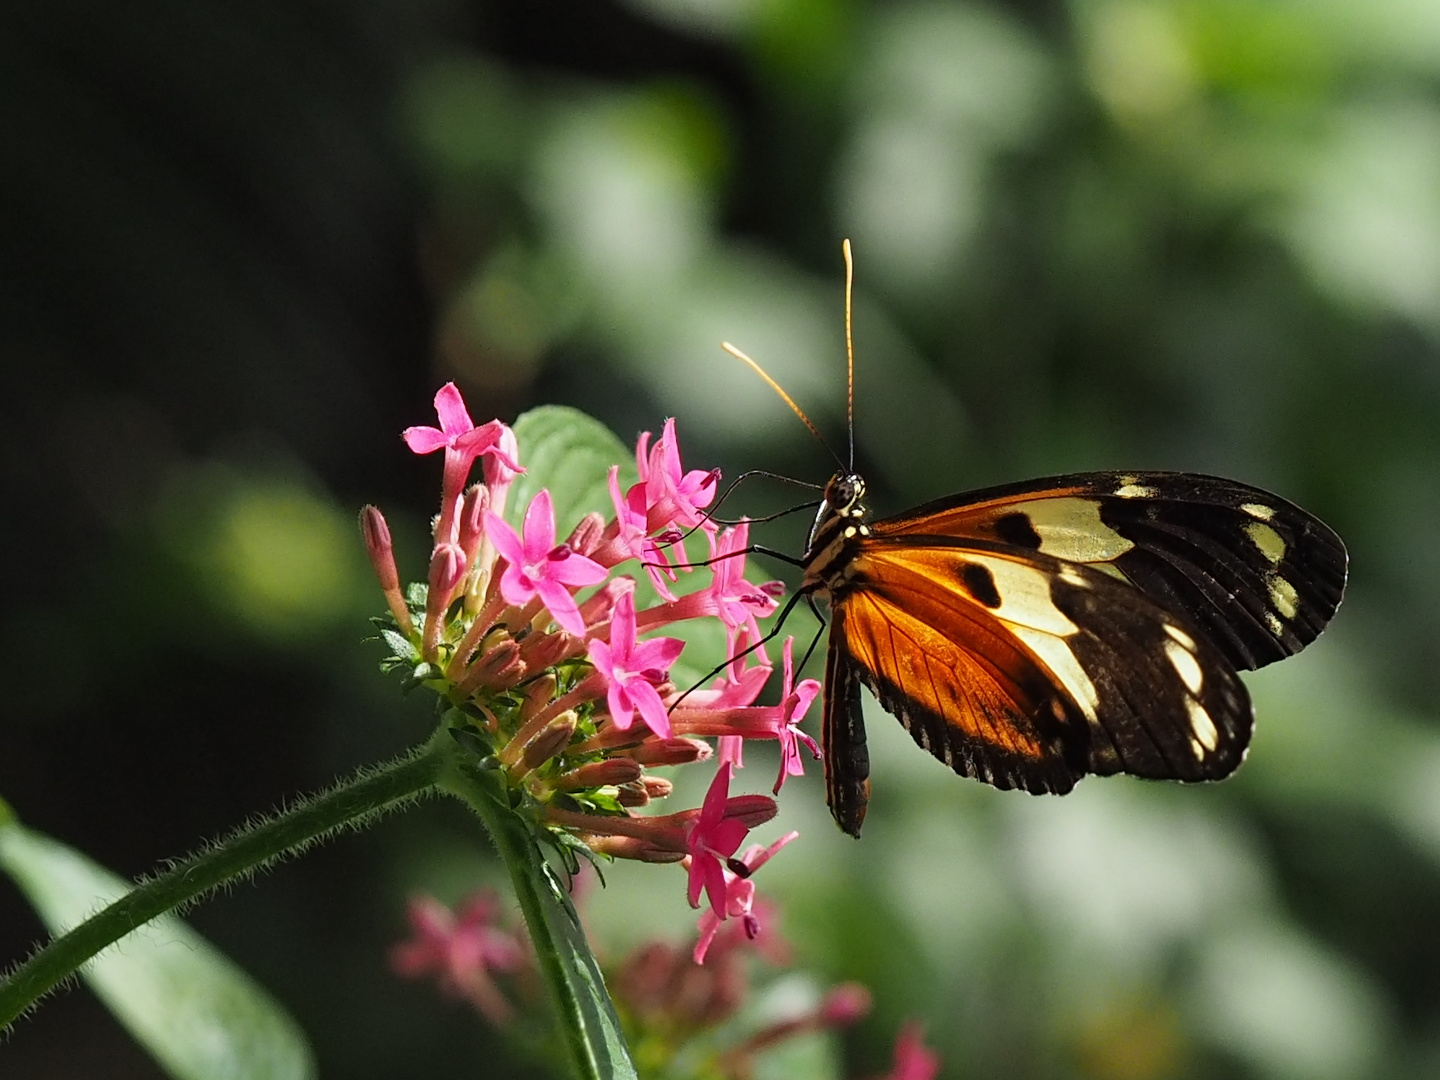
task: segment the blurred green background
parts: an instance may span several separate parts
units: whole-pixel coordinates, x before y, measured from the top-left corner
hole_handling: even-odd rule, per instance
[[[1353,584],[1334,629],[1302,656],[1249,679],[1260,717],[1249,762],[1233,781],[1205,789],[1093,780],[1062,801],[999,793],[953,777],[875,712],[875,802],[860,844],[830,826],[814,775],[787,789],[778,826],[805,834],[763,873],[805,969],[873,987],[877,1013],[845,1038],[847,1076],[879,1073],[902,1018],[923,1018],[951,1077],[1419,1078],[1440,1073],[1440,202],[1440,5],[1427,0],[1046,0],[976,3],[816,0],[263,0],[251,3],[59,0],[0,8],[0,375],[4,586],[0,790],[23,818],[131,876],[270,805],[419,739],[430,718],[377,673],[365,617],[381,609],[352,522],[364,500],[387,508],[406,571],[418,576],[439,470],[398,441],[446,378],[462,385],[477,421],[551,401],[586,408],[628,440],[676,415],[689,467],[765,468],[822,481],[832,462],[762,384],[717,348],[728,337],[758,359],[843,444],[842,235],[856,243],[857,453],[881,514],[965,487],[1081,468],[1178,468],[1226,474],[1279,491],[1329,521],[1350,544]],[[193,912],[192,922],[276,992],[312,1035],[326,1077],[508,1075],[505,1043],[468,1012],[385,970],[412,889],[455,899],[497,871],[465,812],[436,804],[287,866]],[[161,1075],[85,991],[52,1000],[0,1050],[4,1076],[150,1078]],[[593,917],[612,949],[691,920],[676,871],[621,865]],[[0,887],[0,958],[19,958],[41,929],[10,887]],[[794,497],[762,480],[732,505],[758,515]],[[765,530],[765,542],[797,551],[799,523]],[[745,788],[768,789],[770,760],[755,752]]]

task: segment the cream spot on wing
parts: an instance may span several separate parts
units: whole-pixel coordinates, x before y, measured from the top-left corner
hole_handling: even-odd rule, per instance
[[[1244,530],[1260,552],[1271,564],[1278,565],[1284,557],[1286,549],[1285,542],[1273,528],[1261,521],[1250,521],[1243,526]]]
[[[1082,575],[1072,568],[1066,567],[1061,569],[1059,576],[1062,581],[1073,586],[1083,588],[1090,588],[1090,584]]]
[[[1219,734],[1211,718],[1205,709],[1197,700],[1191,699],[1188,703],[1189,716],[1194,739],[1208,751],[1213,751],[1217,748],[1219,740]]]
[[[1078,627],[1056,607],[1051,597],[1051,579],[1045,571],[1025,564],[981,554],[966,552],[966,560],[988,569],[1001,602],[999,606],[991,609],[991,614],[1011,625],[1030,628],[1060,637],[1077,633]]]
[[[1152,486],[1139,484],[1138,477],[1130,476],[1121,476],[1119,485],[1113,493],[1116,497],[1125,498],[1153,498],[1157,493],[1157,489]]]
[[[1264,504],[1254,503],[1244,503],[1240,505],[1241,511],[1253,517],[1263,521],[1267,521],[1273,518],[1276,512],[1274,508]]]
[[[1174,641],[1192,652],[1196,647],[1194,639],[1186,632],[1174,624],[1164,623],[1164,631]]]
[[[1012,625],[1011,630],[1018,639],[1031,650],[1078,706],[1088,721],[1096,723],[1099,703],[1098,692],[1073,653],[1062,638],[1023,626]]]
[[[1273,605],[1280,615],[1286,619],[1294,619],[1298,606],[1298,595],[1292,584],[1277,574],[1271,576],[1269,582],[1270,597]]]
[[[1272,633],[1278,637],[1283,635],[1284,628],[1278,617],[1272,611],[1266,611],[1263,616],[1267,627]]]
[[[1040,551],[1070,561],[1087,563],[1112,560],[1136,546],[1101,520],[1099,502],[1079,497],[1058,497],[1028,501],[1023,508],[1029,523],[1041,540]]]
[[[1167,641],[1164,646],[1167,657],[1191,694],[1198,694],[1203,684],[1203,672],[1197,660],[1185,647],[1175,641]]]

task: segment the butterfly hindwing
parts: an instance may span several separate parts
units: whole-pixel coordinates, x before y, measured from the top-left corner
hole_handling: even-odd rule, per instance
[[[1337,609],[1343,592],[1347,558],[1343,544],[1332,530],[1293,503],[1249,485],[1198,474],[1154,472],[1100,472],[1060,476],[966,493],[930,503],[871,526],[876,536],[938,536],[989,541],[1088,565],[1134,584],[1167,610],[1180,614],[1211,641],[1236,668],[1253,669],[1296,653],[1318,635]]]
[[[1168,613],[1142,592],[1091,567],[991,541],[938,536],[870,537],[854,545],[843,585],[830,592],[837,617],[831,638],[883,706],[903,722],[917,742],[956,771],[1001,787],[1063,794],[1084,774],[1125,772],[1151,778],[1202,780],[1227,776],[1242,760],[1252,726],[1250,703],[1231,662],[1182,616]]]
[[[826,751],[827,806],[846,832],[858,837],[869,800],[869,760],[862,709],[861,684],[858,670],[844,647],[844,610],[836,609],[827,651],[823,701],[822,738]]]

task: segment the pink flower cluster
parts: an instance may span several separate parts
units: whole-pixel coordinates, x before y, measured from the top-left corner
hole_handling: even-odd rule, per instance
[[[841,1030],[863,1020],[871,1010],[872,996],[865,986],[852,982],[835,985],[808,1009],[777,1008],[770,1014],[756,1012],[753,1006],[751,957],[757,957],[775,968],[789,964],[789,946],[772,934],[758,948],[736,920],[723,924],[714,919],[704,944],[712,954],[703,967],[695,963],[689,950],[658,939],[647,940],[605,969],[605,979],[622,1011],[631,1037],[646,1047],[647,1061],[657,1075],[710,1077],[716,1080],[750,1080],[760,1056],[806,1033]],[[391,950],[392,969],[404,977],[435,976],[446,993],[466,999],[493,1024],[502,1025],[513,1019],[515,1009],[501,991],[501,981],[523,994],[536,961],[516,931],[506,924],[493,889],[480,889],[454,913],[432,898],[416,897],[408,908],[413,936]],[[924,1043],[918,1023],[905,1023],[895,1045],[893,1068],[874,1080],[935,1080],[940,1058]],[[793,837],[792,833],[767,849],[753,848],[743,860],[754,869]]]
[[[409,427],[403,437],[415,453],[444,452],[443,487],[426,588],[402,593],[387,525],[374,506],[362,511],[362,533],[404,647],[393,659],[457,705],[547,826],[577,838],[595,854],[685,865],[691,906],[707,901],[697,962],[724,922],[735,918],[750,938],[761,932],[750,874],[795,836],[735,858],[748,831],[776,815],[770,795],[730,795],[729,788],[744,739],[775,740],[781,748],[775,795],[787,777],[803,771],[801,748],[819,752],[799,726],[820,688],[813,679],[794,680],[791,640],[784,641],[780,702],[755,705],[773,670],[758,621],[774,612],[783,587],[746,580],[747,524],[722,529],[706,512],[717,492],[719,471],[684,470],[672,419],[654,442],[646,432],[636,446],[637,483],[622,491],[618,465],[608,473],[614,517],[589,514],[559,540],[552,496],[542,487],[525,507],[519,531],[504,520],[510,489],[523,468],[514,432],[497,420],[476,428],[452,383],[435,395],[440,427]],[[712,618],[724,625],[731,659],[714,685],[685,694],[669,674],[685,646],[677,637],[647,636],[673,623]],[[710,737],[719,742],[718,768],[702,806],[665,815],[639,812],[670,792],[671,784],[646,769],[711,759]],[[683,542],[696,531],[705,540],[709,559],[696,571]],[[659,601],[643,604],[635,572],[643,569]],[[700,573],[709,580],[699,588],[681,588],[682,575]],[[476,458],[483,462],[484,482],[468,486]]]

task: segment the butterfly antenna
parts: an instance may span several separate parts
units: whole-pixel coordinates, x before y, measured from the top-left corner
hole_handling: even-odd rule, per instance
[[[849,472],[854,473],[855,453],[854,420],[854,359],[852,323],[853,259],[850,239],[846,238],[841,242],[846,268],[845,291],[845,329],[847,360],[847,424],[849,444]]]
[[[724,350],[745,363],[774,390],[799,418],[822,445],[843,468],[844,463],[827,444],[818,429],[788,393],[754,360],[729,342],[722,342],[721,346]]]

